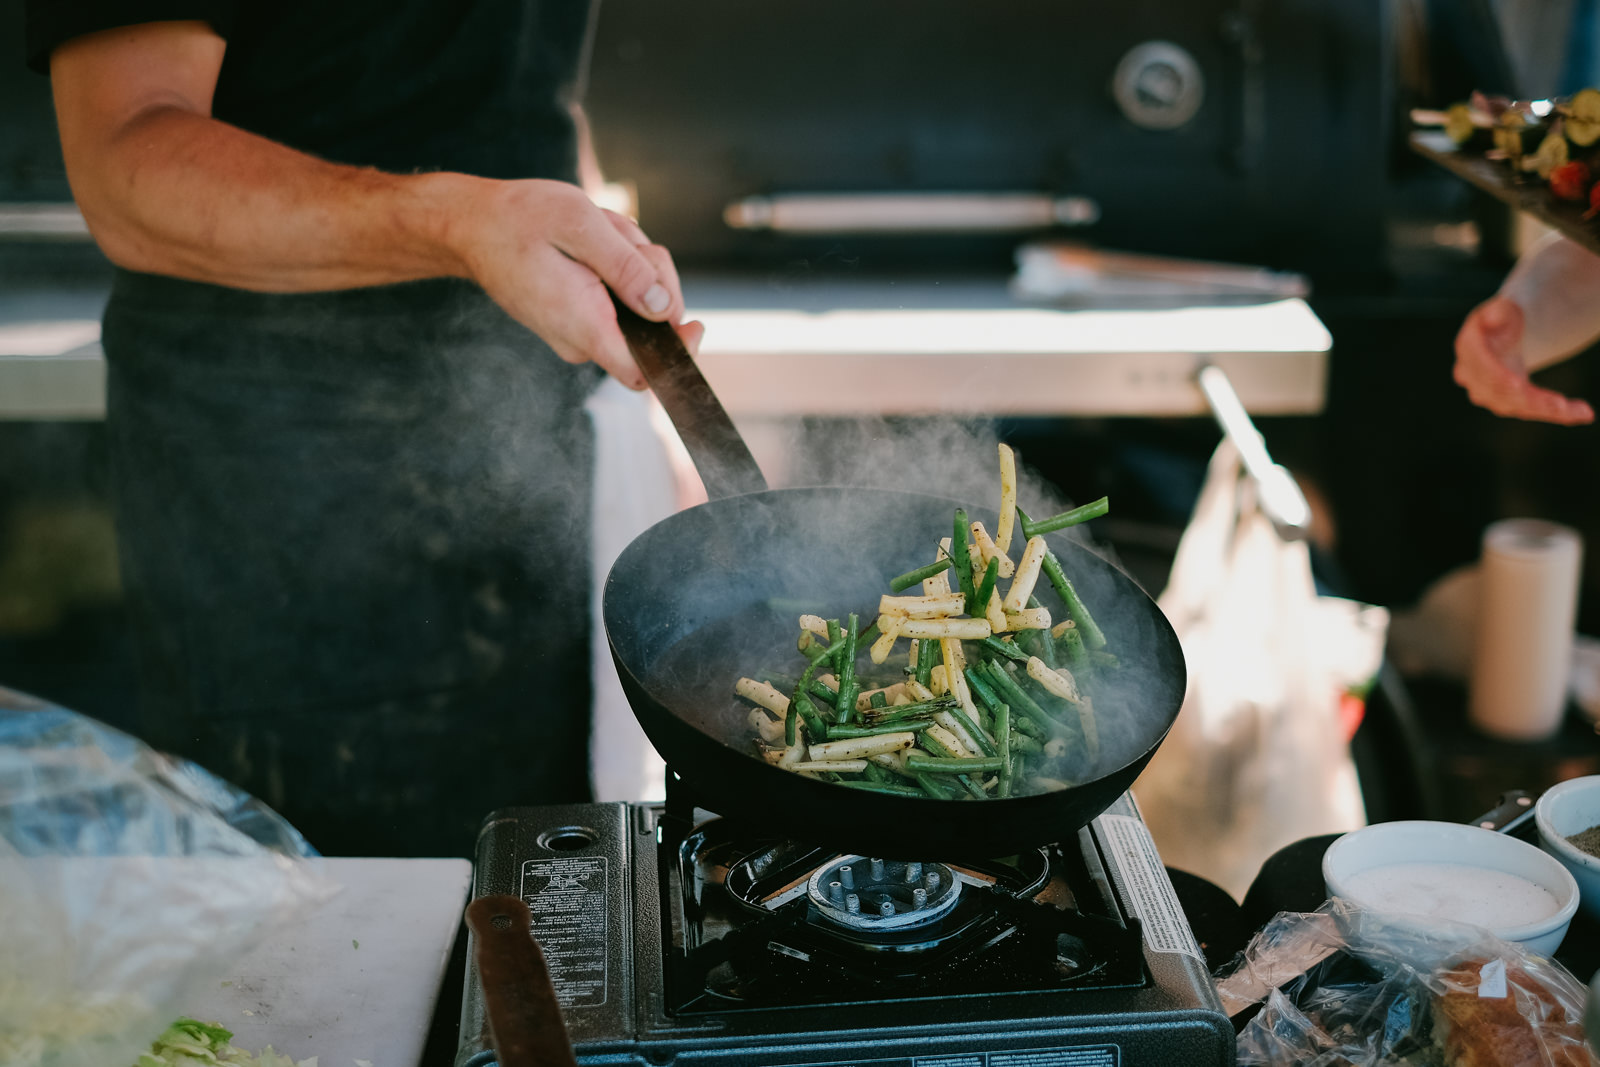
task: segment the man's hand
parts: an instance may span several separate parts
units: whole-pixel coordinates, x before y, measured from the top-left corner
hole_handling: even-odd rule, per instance
[[[1466,389],[1472,402],[1501,416],[1566,425],[1588,424],[1595,420],[1590,404],[1532,384],[1523,354],[1524,312],[1517,302],[1498,295],[1480,305],[1467,316],[1455,340],[1454,380]]]
[[[631,220],[597,208],[578,187],[555,181],[496,181],[453,173],[389,174],[323,161],[213,119],[210,105],[227,45],[203,22],[155,22],[87,35],[62,44],[52,55],[51,72],[64,157],[75,197],[105,255],[124,268],[259,291],[300,292],[367,286],[449,275],[468,276],[568,362],[594,361],[633,389],[645,385],[617,326],[607,286],[643,317],[679,324],[684,306],[676,271],[666,250],[651,243]],[[693,323],[676,326],[691,351],[697,350],[702,329]]]
[[[595,206],[579,188],[560,181],[484,182],[450,235],[468,273],[509,313],[540,335],[562,359],[575,363],[594,361],[631,389],[642,389],[645,383],[618,328],[609,290],[646,318],[679,324],[683,313],[683,300],[676,269],[666,248],[653,244],[632,219]],[[675,326],[691,352],[696,352],[704,328],[693,322]]]

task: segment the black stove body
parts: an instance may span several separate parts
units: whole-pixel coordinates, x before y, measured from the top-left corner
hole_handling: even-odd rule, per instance
[[[1066,842],[998,861],[911,861],[854,856],[759,836],[691,806],[606,804],[506,809],[487,820],[476,857],[475,895],[512,893],[528,902],[580,1063],[690,1067],[715,1064],[852,1067],[1139,1067],[1158,1064],[1233,1064],[1234,1033],[1218,1002],[1201,953],[1136,808],[1127,797]],[[457,1067],[494,1065],[475,969],[469,969]]]

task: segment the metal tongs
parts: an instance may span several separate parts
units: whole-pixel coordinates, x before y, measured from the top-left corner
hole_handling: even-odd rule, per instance
[[[1281,537],[1287,541],[1303,540],[1309,535],[1311,514],[1308,502],[1289,471],[1272,460],[1262,436],[1253,423],[1224,371],[1214,364],[1206,364],[1198,371],[1197,380],[1217,422],[1238,451],[1244,466],[1259,487],[1259,506]]]

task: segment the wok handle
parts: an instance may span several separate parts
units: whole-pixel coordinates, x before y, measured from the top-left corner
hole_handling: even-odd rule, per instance
[[[464,917],[475,939],[475,958],[498,1067],[576,1067],[576,1062],[544,956],[531,931],[531,917],[526,903],[518,897],[502,894],[479,897],[469,904]]]
[[[694,463],[711,501],[768,489],[767,482],[742,437],[672,326],[644,319],[613,296],[619,326],[638,366],[671,420]]]

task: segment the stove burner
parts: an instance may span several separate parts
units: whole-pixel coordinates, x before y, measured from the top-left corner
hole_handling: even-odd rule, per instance
[[[859,931],[909,930],[935,923],[957,905],[961,883],[945,864],[887,860],[848,854],[818,868],[808,880],[807,897],[823,917],[837,925]]]

